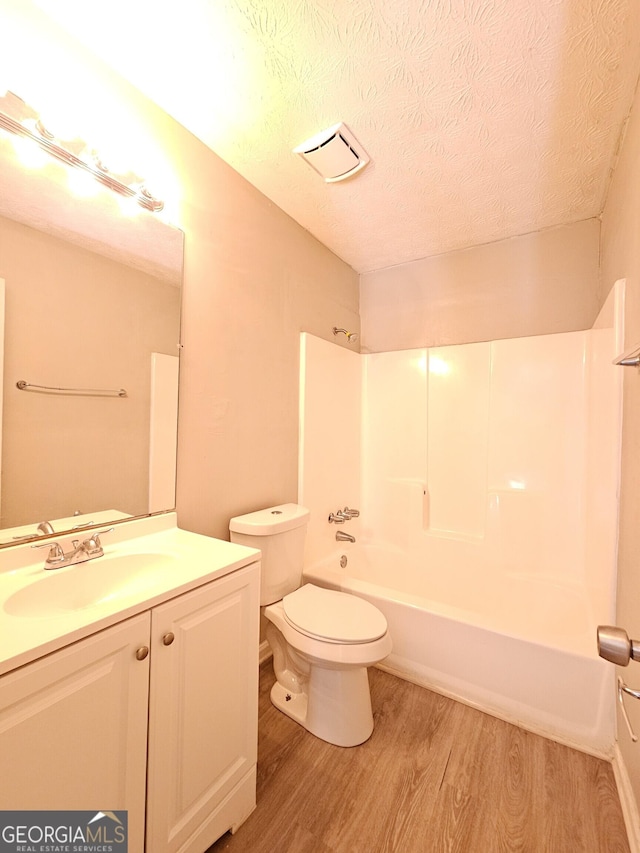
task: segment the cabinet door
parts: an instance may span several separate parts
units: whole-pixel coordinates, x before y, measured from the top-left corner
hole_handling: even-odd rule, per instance
[[[128,810],[130,850],[143,850],[149,660],[138,661],[135,656],[136,648],[149,645],[150,618],[148,613],[126,621],[23,667],[0,678],[0,803],[3,810]]]
[[[258,635],[259,614],[259,564],[251,565],[152,610],[152,633],[147,820],[147,852],[203,851],[220,835],[249,814],[255,804],[255,782],[251,790],[251,801],[239,818],[237,814],[226,823],[224,800],[247,774],[255,773],[257,754]]]

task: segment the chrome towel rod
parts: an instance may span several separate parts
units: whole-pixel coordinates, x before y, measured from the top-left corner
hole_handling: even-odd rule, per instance
[[[49,392],[64,394],[92,396],[103,396],[126,397],[128,392],[124,389],[86,389],[57,387],[45,386],[29,383],[23,380],[18,380],[16,386],[19,390]]]

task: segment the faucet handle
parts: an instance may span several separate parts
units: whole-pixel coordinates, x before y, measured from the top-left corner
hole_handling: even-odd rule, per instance
[[[345,517],[340,511],[336,514],[330,513],[328,517],[328,523],[344,524],[347,519],[346,515]]]
[[[41,548],[45,547],[49,548],[49,552],[45,561],[45,567],[55,565],[64,561],[66,556],[62,547],[59,542],[45,542],[31,545],[32,548]]]
[[[93,539],[99,547],[101,547],[100,538],[100,536],[104,535],[104,534],[112,532],[114,529],[113,525],[112,527],[104,530],[99,531],[92,537]]]
[[[87,553],[91,555],[96,555],[103,552],[100,536],[110,532],[114,530],[114,527],[99,531],[89,537],[88,539],[84,540],[83,545]]]
[[[342,510],[342,514],[343,514],[349,518],[359,517],[360,511],[356,509],[350,509],[349,507],[345,506],[344,510]]]

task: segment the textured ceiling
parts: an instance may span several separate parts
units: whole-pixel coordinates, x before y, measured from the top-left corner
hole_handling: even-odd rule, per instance
[[[600,215],[615,154],[636,86],[640,64],[640,3],[632,0],[308,0],[110,0],[108,14],[96,28],[94,5],[83,0],[37,0],[37,4],[202,140],[285,211],[358,271],[366,271]],[[344,120],[372,159],[360,175],[341,183],[325,184],[291,149],[321,129]],[[143,42],[164,61],[149,61],[144,51],[123,50],[123,20],[129,33],[144,33]]]

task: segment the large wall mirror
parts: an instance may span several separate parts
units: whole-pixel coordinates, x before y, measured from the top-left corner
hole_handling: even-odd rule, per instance
[[[24,167],[9,136],[1,135],[0,146],[0,281],[4,282],[4,321],[1,325],[3,366],[0,507],[0,548],[46,534],[47,521],[58,535],[80,527],[174,508],[175,493],[175,448],[183,238],[182,232],[165,224],[159,216],[138,208],[124,212],[118,197],[101,187],[95,196],[80,197],[69,189],[67,168],[53,163],[37,169]]]

